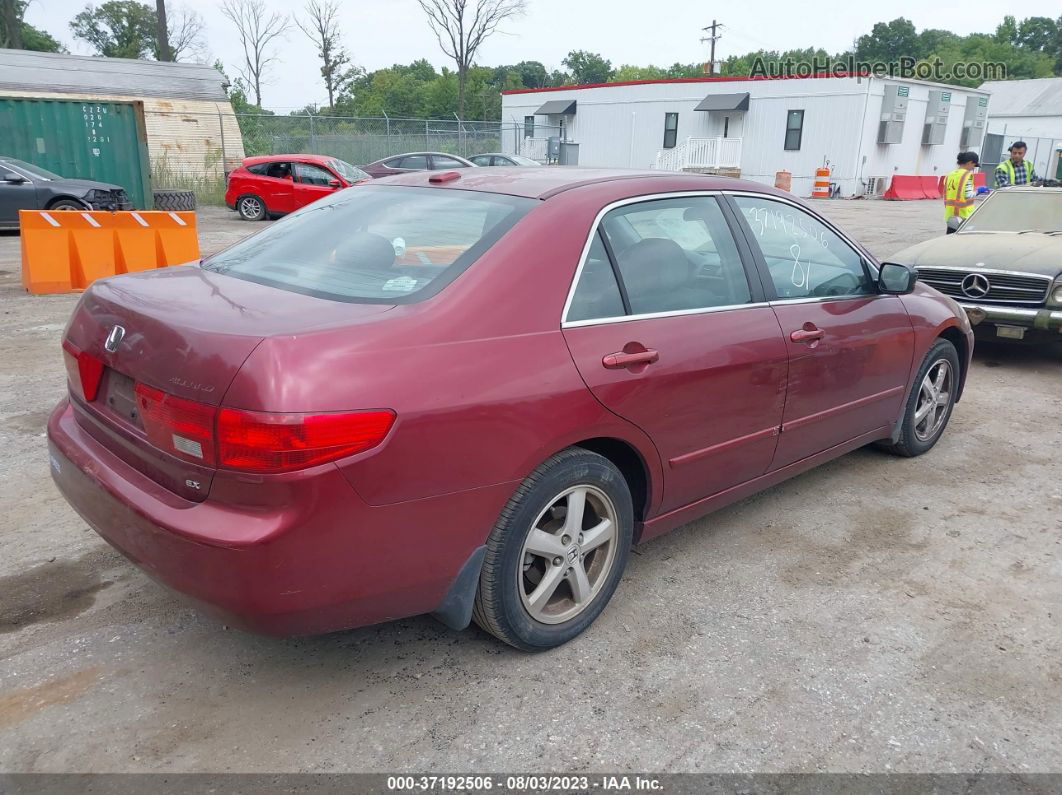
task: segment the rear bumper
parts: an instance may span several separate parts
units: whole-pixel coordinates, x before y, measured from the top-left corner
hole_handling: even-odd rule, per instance
[[[48,424],[49,452],[53,479],[67,501],[97,533],[152,577],[224,617],[229,623],[268,634],[317,634],[435,611],[471,553],[484,542],[514,486],[505,484],[387,506],[369,506],[360,499],[335,466],[327,465],[291,485],[282,509],[267,512],[233,505],[185,501],[127,465],[81,429],[66,399],[53,411]]]
[[[1047,331],[1055,331],[1062,330],[1062,309],[1039,309],[959,302],[960,305],[966,312],[973,326],[986,321],[990,323],[1019,326]]]

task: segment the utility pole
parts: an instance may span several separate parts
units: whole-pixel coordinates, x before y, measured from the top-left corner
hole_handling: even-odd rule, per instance
[[[157,29],[158,59],[161,61],[173,61],[169,42],[165,0],[156,0],[157,22]]]
[[[723,23],[719,23],[714,18],[710,26],[702,28],[702,31],[711,31],[711,35],[700,39],[701,43],[710,42],[710,60],[708,66],[708,74],[715,74],[715,59],[716,41],[721,38],[721,34],[717,33],[717,28],[724,27]]]

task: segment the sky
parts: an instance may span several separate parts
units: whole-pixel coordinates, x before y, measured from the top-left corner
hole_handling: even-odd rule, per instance
[[[874,23],[904,16],[919,28],[940,28],[962,35],[977,32],[993,32],[1007,11],[996,2],[969,0],[958,14],[950,4],[934,4],[919,0],[895,0],[889,4],[851,3],[794,3],[790,0],[755,0],[743,3],[713,3],[697,0],[527,0],[528,13],[507,23],[481,47],[477,63],[487,66],[537,59],[549,69],[559,68],[568,51],[580,49],[599,53],[616,65],[627,64],[668,66],[675,62],[690,63],[707,61],[707,45],[698,41],[714,17],[724,24],[716,53],[717,59],[754,50],[821,47],[832,53],[847,50],[858,36],[869,31]],[[341,17],[345,45],[354,63],[370,70],[424,58],[439,68],[454,65],[443,55],[416,0],[341,0]],[[279,47],[280,60],[274,65],[263,89],[263,105],[282,112],[312,103],[326,104],[326,95],[319,75],[315,50],[305,35],[294,26]],[[220,58],[233,78],[242,53],[232,24],[220,12],[216,0],[168,0],[168,8],[184,5],[201,13],[206,25],[207,63]],[[85,5],[84,0],[31,0],[25,21],[53,34],[74,54],[92,54],[91,48],[72,37],[68,23]],[[269,0],[272,7],[291,16],[301,14],[306,0]]]

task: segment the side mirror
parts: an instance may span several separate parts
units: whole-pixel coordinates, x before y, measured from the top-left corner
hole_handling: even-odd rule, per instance
[[[333,188],[338,188],[342,187],[341,181],[337,179],[333,179],[328,182],[329,186]]]
[[[916,271],[909,266],[892,262],[886,262],[881,264],[878,280],[878,288],[880,293],[894,295],[905,295],[913,292],[918,276]]]

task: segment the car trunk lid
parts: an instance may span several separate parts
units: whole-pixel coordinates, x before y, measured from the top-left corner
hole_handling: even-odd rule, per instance
[[[207,496],[215,469],[207,454],[202,463],[182,459],[151,443],[137,392],[138,385],[198,404],[219,406],[232,380],[255,347],[267,336],[294,335],[389,311],[391,305],[339,303],[277,289],[187,265],[96,282],[85,292],[66,330],[65,345],[104,363],[95,399],[85,400],[73,389],[72,398],[80,425],[114,454],[161,485],[187,499],[199,501]]]

